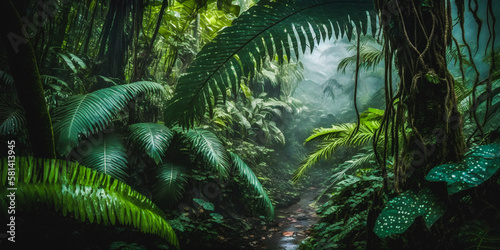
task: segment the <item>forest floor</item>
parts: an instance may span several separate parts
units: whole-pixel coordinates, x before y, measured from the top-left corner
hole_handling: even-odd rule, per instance
[[[298,248],[302,240],[306,239],[310,233],[311,226],[315,224],[319,219],[315,212],[316,208],[314,203],[320,189],[312,187],[304,191],[300,196],[300,201],[286,208],[278,209],[276,212],[276,220],[271,224],[262,227],[258,237],[257,235],[243,236],[250,240],[255,250],[256,249],[289,250],[299,249]],[[255,240],[251,241],[253,237]]]

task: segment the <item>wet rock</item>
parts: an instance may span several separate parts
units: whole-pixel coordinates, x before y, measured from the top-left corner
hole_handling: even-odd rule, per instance
[[[308,216],[304,214],[298,214],[297,216],[297,220],[307,220],[308,218]]]

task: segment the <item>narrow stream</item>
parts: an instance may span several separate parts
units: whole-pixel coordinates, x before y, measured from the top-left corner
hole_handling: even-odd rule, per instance
[[[256,246],[257,249],[283,250],[294,250],[298,248],[302,240],[304,240],[309,235],[311,226],[315,224],[319,219],[315,212],[315,208],[313,204],[318,193],[318,188],[311,187],[300,196],[300,201],[297,203],[289,207],[277,210],[276,215],[276,225],[267,229],[268,232],[267,239],[263,241],[260,245]]]

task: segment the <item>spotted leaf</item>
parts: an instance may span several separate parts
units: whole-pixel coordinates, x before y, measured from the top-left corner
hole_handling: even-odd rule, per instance
[[[429,172],[426,178],[429,181],[437,182],[442,181],[447,182],[448,186],[448,193],[453,194],[463,190],[475,187],[479,185],[491,177],[500,167],[500,144],[490,144],[477,147],[469,152],[462,162],[453,164],[446,164],[435,167]]]
[[[400,234],[406,231],[417,217],[423,216],[426,225],[429,227],[443,215],[445,211],[444,204],[428,189],[423,189],[417,194],[412,191],[408,191],[389,201],[386,206],[377,219],[375,226],[374,231],[381,239],[395,234]]]

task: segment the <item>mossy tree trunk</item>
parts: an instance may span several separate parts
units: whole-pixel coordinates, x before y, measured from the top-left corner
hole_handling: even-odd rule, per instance
[[[447,68],[446,51],[452,40],[452,25],[450,1],[442,0],[433,1],[417,0],[376,0],[376,7],[379,11],[384,37],[389,49],[387,58],[395,57],[395,62],[400,80],[398,92],[392,97],[388,107],[399,100],[399,104],[395,113],[388,119],[406,134],[401,152],[395,152],[397,160],[394,165],[396,179],[395,188],[397,192],[403,192],[407,190],[419,191],[423,188],[429,188],[447,204],[448,200],[445,183],[432,183],[425,180],[426,175],[433,167],[449,162],[459,161],[463,156],[465,149],[462,117],[457,108],[457,102],[454,90],[454,79]],[[392,247],[434,248],[441,244],[442,228],[438,229],[441,233],[431,233],[427,228],[420,217],[402,236],[406,241],[390,241],[386,242]],[[368,238],[368,248],[380,248],[379,244],[372,232]],[[368,224],[373,227],[376,218],[375,214],[381,211],[380,203],[369,217]],[[403,116],[407,118],[403,121],[396,119]],[[392,62],[385,62],[387,67]]]
[[[33,49],[31,45],[24,36],[22,19],[20,17],[15,7],[10,0],[5,0],[0,6],[0,14],[4,19],[0,26],[0,33],[3,45],[7,53],[7,58],[10,70],[14,80],[17,93],[25,112],[27,128],[32,150],[35,157],[46,158],[55,158],[55,153],[54,140],[52,126],[47,104],[45,100],[44,94]]]
[[[378,3],[379,10],[382,14],[382,19],[384,35],[395,54],[396,64],[401,82],[399,97],[402,102],[404,110],[408,118],[406,126],[411,132],[407,134],[400,162],[396,163],[403,182],[402,190],[410,189],[417,190],[426,185],[425,177],[431,168],[444,163],[459,161],[463,154],[465,149],[462,118],[457,109],[456,96],[454,90],[454,80],[447,68],[446,51],[452,40],[451,33],[452,26],[451,9],[446,0],[434,1],[408,0],[385,0]]]

